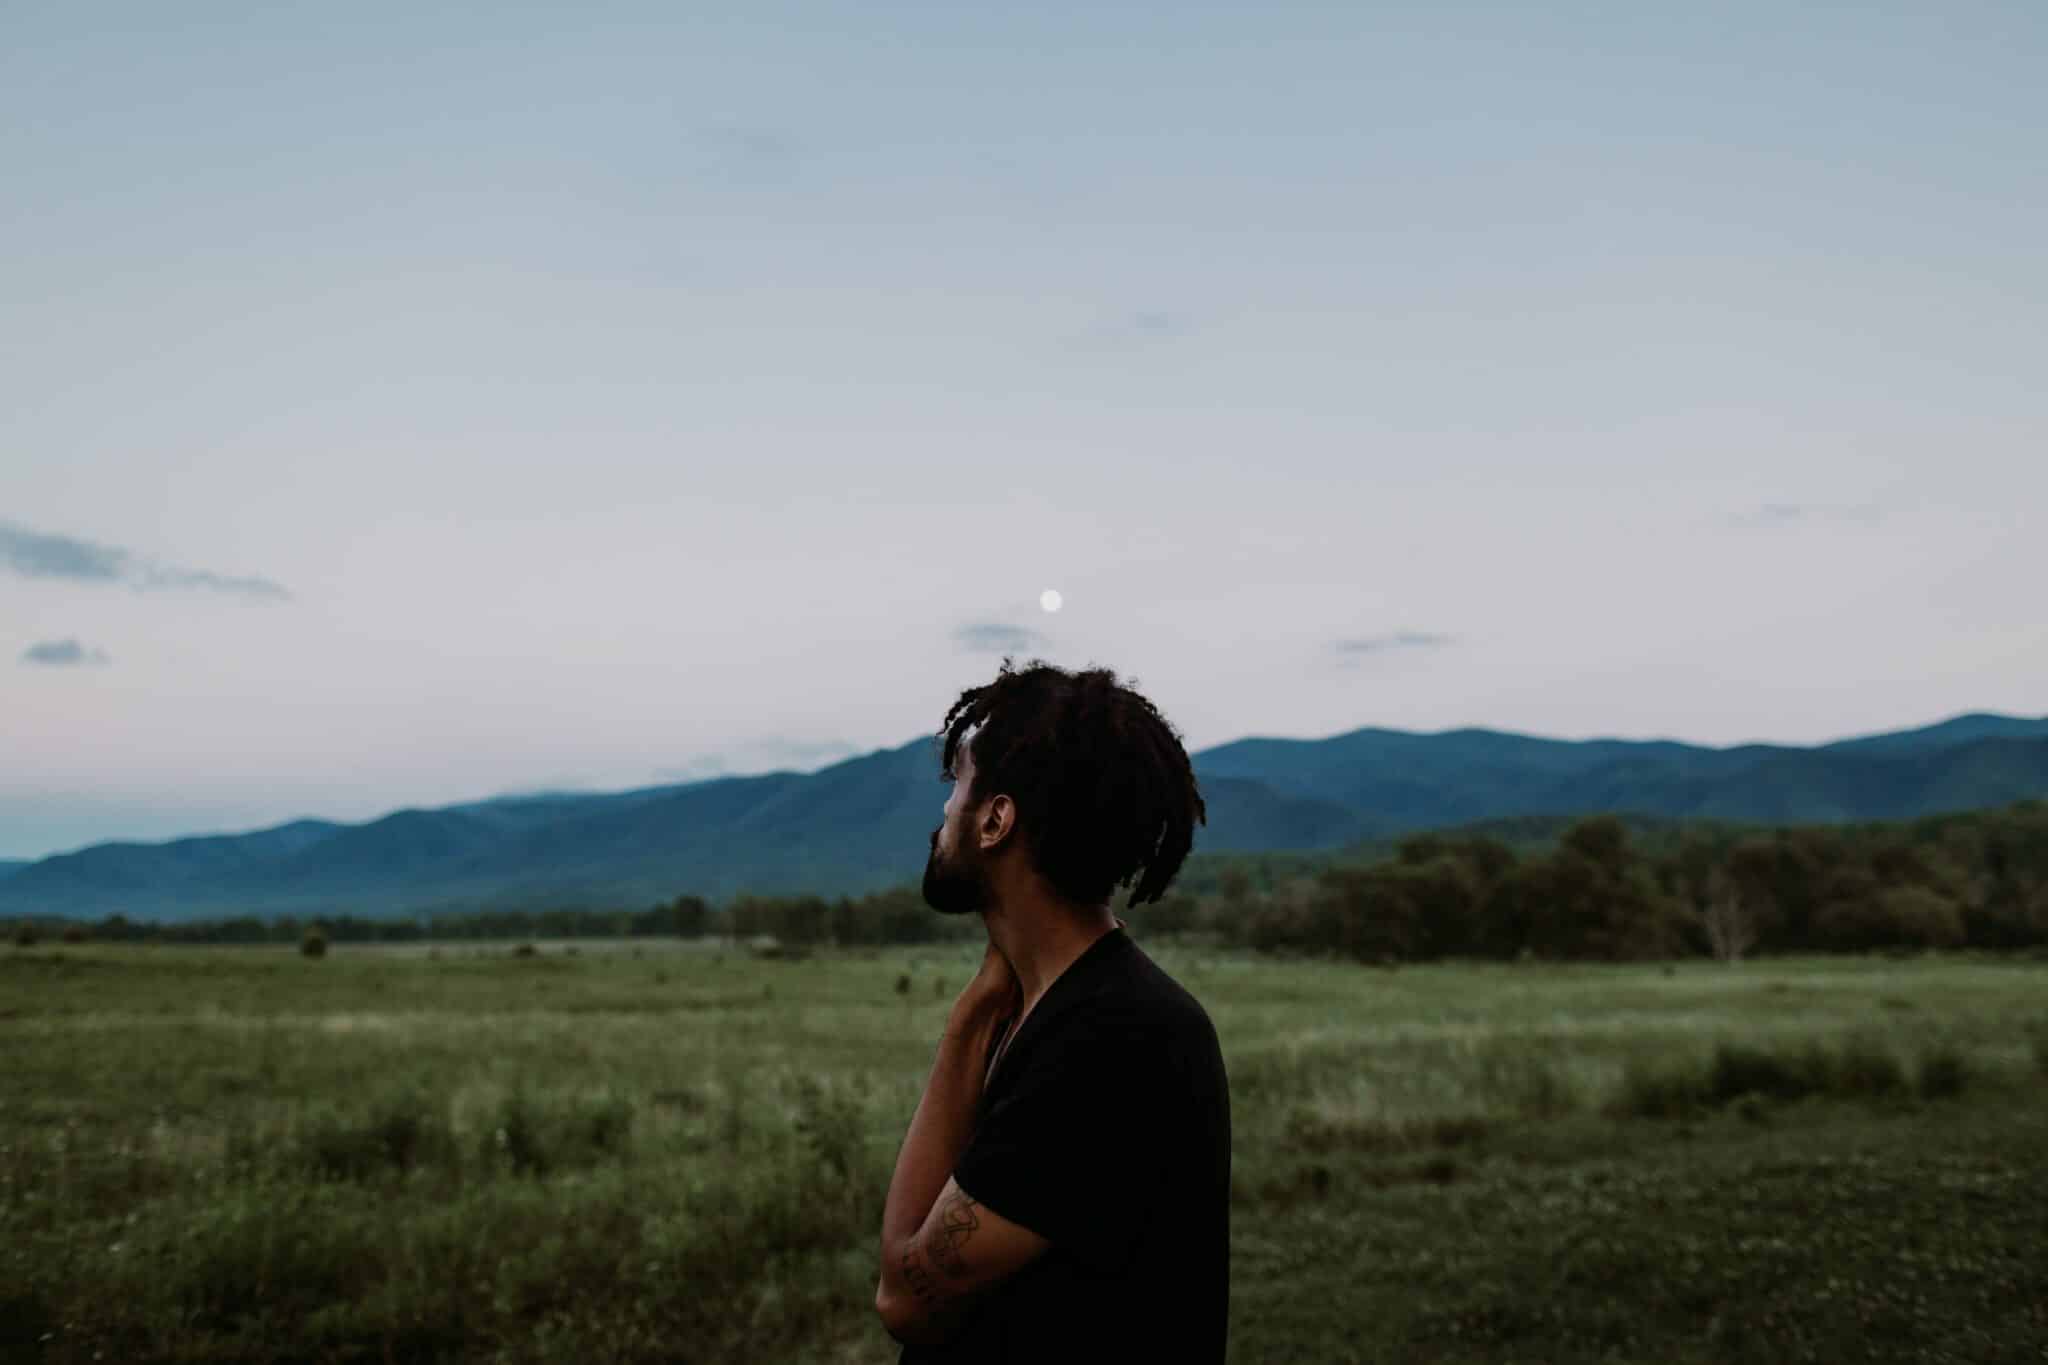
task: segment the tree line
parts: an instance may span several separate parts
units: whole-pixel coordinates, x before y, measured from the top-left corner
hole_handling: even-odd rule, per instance
[[[1929,818],[1909,823],[1753,829],[1682,825],[1637,832],[1612,814],[1576,820],[1550,844],[1529,850],[1486,833],[1428,833],[1411,836],[1377,860],[1339,863],[1260,888],[1241,872],[1224,871],[1218,894],[1176,906],[1185,923],[1231,942],[1261,949],[1328,953],[1375,961],[1423,961],[1453,957],[1617,960],[1709,955],[1729,960],[1751,954],[1960,948],[2011,949],[2048,946],[2048,803],[2035,801],[1995,810]]]
[[[1776,953],[2048,946],[2048,801],[1892,824],[1767,828],[1630,822],[1611,815],[1412,835],[1383,850],[1343,855],[1197,855],[1177,892],[1125,914],[1145,933],[1193,935],[1232,946],[1390,962],[1458,958],[1611,960]],[[45,936],[173,943],[295,943],[315,927],[332,943],[726,936],[807,945],[881,945],[968,939],[979,929],[970,917],[936,916],[912,885],[852,897],[740,895],[721,907],[691,893],[634,911],[611,908],[496,909],[398,919],[340,916],[224,919],[191,923],[18,921],[17,943]]]
[[[116,915],[91,923],[53,918],[13,921],[10,935],[21,947],[47,941],[195,944],[299,944],[313,931],[330,943],[385,943],[610,938],[634,939],[723,936],[807,944],[882,945],[966,938],[979,925],[933,914],[914,887],[895,887],[855,897],[741,895],[723,907],[691,893],[638,910],[579,907],[461,911],[408,919],[339,915],[258,917],[251,915],[173,923],[144,921]]]

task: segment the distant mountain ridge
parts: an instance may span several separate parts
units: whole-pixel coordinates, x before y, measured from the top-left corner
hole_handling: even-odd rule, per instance
[[[359,825],[305,819],[258,831],[145,844],[115,841],[0,871],[0,914],[190,920],[242,914],[398,915],[503,906],[640,906],[690,891],[720,901],[740,892],[850,894],[918,879],[946,796],[929,736],[803,774],[787,771],[601,794],[543,793],[392,813]],[[1245,738],[1192,755],[1210,815],[1195,844],[1197,853],[1332,849],[1401,832],[1503,818],[1611,811],[1675,818],[1803,824],[1902,818],[2048,796],[2048,720],[1972,713],[1928,727],[1808,747],[1747,745],[1719,749],[1665,740],[1559,740],[1472,728],[1428,734],[1368,727],[1319,740]]]

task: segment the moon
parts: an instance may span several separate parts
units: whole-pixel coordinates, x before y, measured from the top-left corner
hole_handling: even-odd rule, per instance
[[[1048,613],[1054,613],[1060,610],[1063,601],[1062,596],[1057,590],[1048,589],[1041,593],[1039,600],[1042,609]]]

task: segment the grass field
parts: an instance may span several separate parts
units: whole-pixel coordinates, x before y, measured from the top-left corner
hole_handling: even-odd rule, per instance
[[[0,951],[0,1361],[893,1361],[870,1307],[880,1198],[948,1004],[979,954],[964,947],[762,960],[729,946],[585,944],[515,958],[508,945],[338,949],[316,962],[285,949],[58,948]],[[1207,1004],[1224,1043],[1234,1106],[1233,1361],[2048,1361],[2048,965],[1983,959],[1811,959],[1742,965],[1362,967],[1262,959],[1152,943],[1148,949]]]

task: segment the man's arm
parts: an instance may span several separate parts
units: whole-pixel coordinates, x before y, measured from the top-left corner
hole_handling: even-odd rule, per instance
[[[1013,1272],[1045,1249],[1045,1240],[975,1204],[949,1177],[970,1137],[974,1112],[982,1093],[990,1046],[1003,1018],[1014,1016],[1021,1002],[1014,974],[992,943],[976,976],[956,1001],[924,1092],[901,1149],[885,1202],[876,1308],[890,1334],[904,1342],[943,1339],[969,1295]]]
[[[877,1294],[877,1308],[889,1333],[901,1343],[944,1341],[978,1292],[1001,1282],[1037,1258],[1051,1245],[1047,1239],[986,1209],[949,1178],[927,1220],[902,1247],[895,1265],[896,1288],[891,1287],[890,1265],[885,1261],[882,1287]]]

